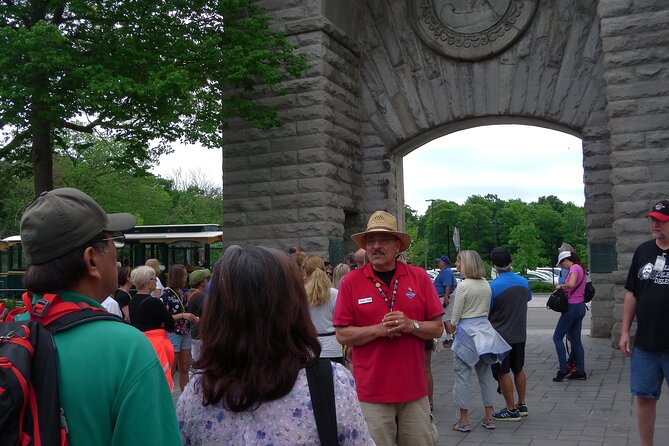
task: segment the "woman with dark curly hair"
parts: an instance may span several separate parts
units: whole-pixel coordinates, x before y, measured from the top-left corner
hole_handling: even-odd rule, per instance
[[[202,346],[201,357],[194,364],[195,373],[177,403],[178,420],[184,444],[233,444],[320,445],[305,368],[316,362],[321,350],[314,327],[311,323],[302,275],[294,259],[278,251],[260,247],[244,248],[233,246],[226,250],[221,259],[214,265],[210,293],[206,303],[200,327]],[[351,374],[341,364],[329,363],[333,374],[337,432],[340,445],[374,445],[361,411]]]

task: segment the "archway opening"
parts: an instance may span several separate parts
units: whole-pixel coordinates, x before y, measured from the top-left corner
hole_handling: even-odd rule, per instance
[[[571,134],[542,127],[515,125],[487,125],[460,130],[435,139],[406,153],[402,161],[405,214],[405,227],[415,240],[408,255],[408,260],[429,269],[435,265],[437,257],[444,255],[454,256],[459,249],[475,249],[484,260],[495,246],[507,247],[513,252],[517,271],[555,265],[559,246],[564,242],[569,243],[587,260],[583,172],[583,152],[581,140]]]

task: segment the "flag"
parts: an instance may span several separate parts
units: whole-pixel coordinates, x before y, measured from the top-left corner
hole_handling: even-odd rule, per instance
[[[453,235],[453,242],[456,248],[457,252],[461,251],[460,250],[460,244],[461,244],[459,231],[457,227],[455,227]]]

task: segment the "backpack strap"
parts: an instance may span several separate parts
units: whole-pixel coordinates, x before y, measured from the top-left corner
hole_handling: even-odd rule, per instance
[[[120,322],[123,322],[121,318],[113,314],[109,313],[92,310],[90,307],[85,309],[81,309],[67,313],[59,317],[45,326],[53,333],[55,333],[69,329],[88,322],[103,320],[108,320]]]
[[[321,445],[326,446],[338,445],[337,439],[338,435],[337,430],[336,411],[334,395],[334,386],[332,370],[332,362],[328,359],[320,358],[311,366],[306,368],[306,373],[318,432]]]
[[[93,306],[83,302],[76,303],[63,301],[59,295],[55,294],[44,294],[42,298],[32,306],[32,294],[26,291],[22,298],[27,309],[31,316],[31,319],[41,323],[53,333],[66,330],[90,321],[101,320],[109,320],[123,322],[121,318],[113,314],[107,312],[105,309]]]

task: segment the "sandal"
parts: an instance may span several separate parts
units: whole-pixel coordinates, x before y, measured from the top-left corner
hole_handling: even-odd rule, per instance
[[[453,430],[461,432],[469,432],[471,431],[471,427],[469,423],[465,423],[460,421],[457,421],[452,427]]]
[[[493,419],[487,419],[483,418],[480,423],[481,426],[488,430],[492,430],[496,427]]]

